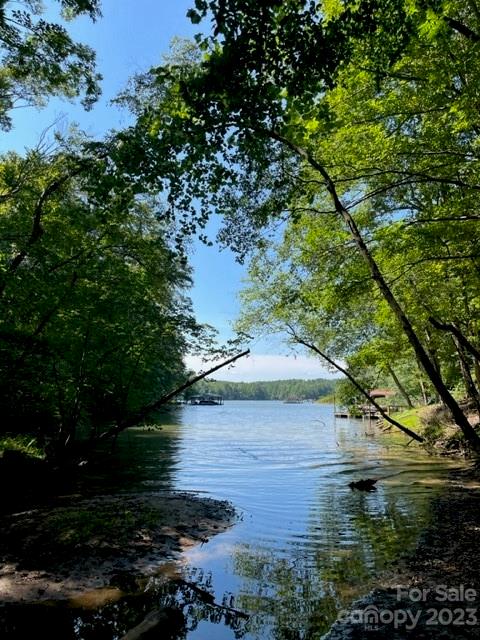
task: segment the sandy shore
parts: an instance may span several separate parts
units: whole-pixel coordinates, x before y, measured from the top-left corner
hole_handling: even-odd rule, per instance
[[[0,520],[0,601],[7,603],[23,603],[84,597],[88,599],[88,593],[96,589],[96,604],[102,596],[108,601],[121,596],[123,592],[128,591],[132,577],[156,574],[163,568],[168,566],[167,561],[177,559],[184,549],[206,542],[210,537],[229,528],[235,522],[235,511],[229,503],[187,493],[128,494],[82,499],[78,496],[68,496],[47,507],[2,516]]]
[[[414,554],[400,561],[397,566],[385,575],[376,589],[353,604],[332,627],[322,640],[364,640],[371,637],[380,640],[403,640],[407,638],[480,638],[480,480],[476,474],[456,475],[454,486],[434,501],[431,523],[424,533]]]

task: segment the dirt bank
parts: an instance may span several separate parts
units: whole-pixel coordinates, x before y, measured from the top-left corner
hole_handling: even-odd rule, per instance
[[[477,473],[457,474],[455,485],[435,500],[431,523],[421,538],[416,551],[411,557],[401,560],[396,568],[385,574],[378,587],[365,597],[355,602],[349,610],[342,613],[339,619],[322,640],[363,640],[370,637],[379,640],[402,640],[406,638],[478,638],[480,634],[480,483]]]
[[[186,493],[168,493],[162,494],[128,494],[82,499],[76,495],[57,500],[54,505],[2,516],[0,520],[0,602],[13,603],[77,598],[92,590],[104,589],[106,598],[115,598],[130,590],[129,582],[139,575],[146,576],[157,572],[166,561],[177,558],[183,549],[205,542],[212,536],[229,528],[235,520],[235,511],[229,503]]]

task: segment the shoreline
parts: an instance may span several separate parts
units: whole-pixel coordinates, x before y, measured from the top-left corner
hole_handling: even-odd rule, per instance
[[[478,638],[480,631],[480,556],[478,549],[480,542],[480,477],[478,472],[467,471],[455,474],[456,484],[434,499],[430,523],[420,537],[417,547],[412,554],[401,559],[381,576],[378,585],[367,594],[354,602],[339,617],[326,634],[322,636],[322,640],[365,640],[369,638],[380,640],[403,640],[407,638]]]
[[[134,589],[136,579],[162,574],[175,573],[175,565],[184,550],[207,541],[216,534],[224,532],[233,525],[237,517],[234,507],[228,502],[185,492],[165,492],[106,495],[89,498],[73,496],[58,500],[56,504],[0,516],[0,600],[3,605],[38,603],[49,601],[72,601],[85,599],[92,592],[92,600],[114,601]]]

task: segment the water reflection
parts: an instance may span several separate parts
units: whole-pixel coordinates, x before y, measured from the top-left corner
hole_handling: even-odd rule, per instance
[[[235,551],[234,572],[244,579],[237,602],[240,608],[254,614],[248,628],[249,633],[256,638],[275,638],[281,640],[317,638],[328,630],[340,611],[373,585],[375,575],[403,553],[411,548],[428,516],[429,502],[425,493],[424,500],[416,500],[408,509],[403,496],[389,491],[376,494],[346,493],[329,490],[326,495],[322,494],[322,509],[312,509],[308,540],[314,542],[299,550],[289,558],[280,557],[273,551],[259,550],[252,545],[246,545]]]
[[[182,412],[180,407],[172,407],[171,409],[157,413],[155,422],[148,426],[130,429],[120,435],[114,444],[106,443],[96,453],[82,481],[81,491],[85,494],[106,494],[121,491],[131,492],[160,488],[165,491],[175,489],[175,471],[179,461],[182,427]]]
[[[187,578],[176,576],[167,581],[163,578],[151,578],[144,583],[139,579],[137,592],[120,598],[116,596],[111,603],[95,608],[91,606],[80,607],[81,601],[32,605],[9,605],[2,613],[2,639],[38,637],[39,633],[52,640],[100,640],[150,638],[160,638],[164,640],[184,640],[203,623],[229,629],[235,638],[244,637],[249,616],[233,608],[233,594],[225,594],[223,601],[217,604],[212,593],[211,575],[194,570],[187,573]]]
[[[119,640],[128,631],[151,623],[151,637],[196,640],[229,640],[236,638],[271,640],[314,639],[326,632],[339,611],[367,590],[376,574],[413,547],[428,518],[431,499],[450,469],[446,462],[430,459],[415,450],[383,446],[371,435],[376,427],[360,422],[334,422],[331,407],[319,405],[285,405],[268,402],[232,402],[220,407],[185,407],[159,417],[160,430],[133,430],[121,437],[114,457],[105,455],[90,475],[89,491],[102,492],[174,489],[205,492],[214,497],[230,500],[242,511],[243,519],[232,529],[186,554],[185,566],[178,566],[168,581],[164,575],[144,581],[121,598],[93,610],[61,608],[30,608],[28,617],[6,611],[6,638],[29,637],[28,630],[14,625],[31,624],[30,629],[49,629],[49,637],[65,640]],[[381,478],[376,492],[368,494],[349,490],[348,482],[363,477]]]

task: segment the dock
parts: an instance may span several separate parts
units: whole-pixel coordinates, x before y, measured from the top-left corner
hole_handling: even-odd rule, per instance
[[[342,419],[362,419],[375,420],[382,419],[382,415],[376,408],[367,406],[357,406],[353,412],[348,411],[347,409],[334,411],[334,417]],[[390,405],[383,408],[386,414],[389,415],[400,410],[401,408],[397,406]]]
[[[210,394],[191,396],[188,401],[188,404],[198,406],[219,406],[224,404],[224,400],[222,396],[218,395]]]
[[[334,395],[334,417],[341,419],[360,419],[377,420],[382,419],[382,415],[374,405],[370,404],[357,404],[350,409],[343,407],[338,408],[336,404],[336,400]],[[387,389],[374,389],[369,392],[369,396],[374,400],[378,400],[392,397],[395,393],[391,390]],[[388,415],[401,410],[401,407],[394,405],[387,405],[382,407],[383,411]]]

